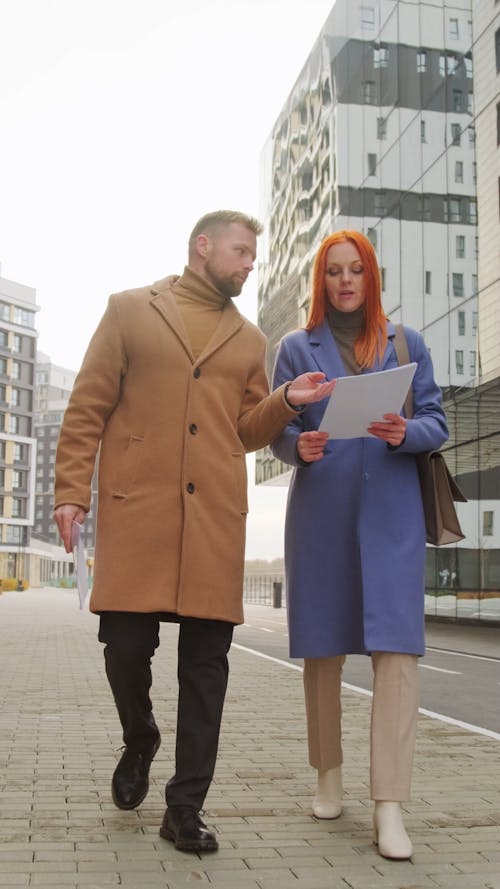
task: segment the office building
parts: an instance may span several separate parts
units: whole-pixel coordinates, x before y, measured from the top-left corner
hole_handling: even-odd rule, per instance
[[[500,597],[500,437],[498,429],[500,349],[498,142],[500,138],[498,5],[488,0],[425,0],[371,0],[360,4],[337,0],[277,119],[262,154],[262,214],[265,227],[259,271],[259,323],[269,339],[269,374],[281,335],[305,322],[313,258],[322,238],[335,229],[361,229],[374,244],[382,272],[383,303],[389,319],[421,330],[432,355],[437,380],[443,390],[450,426],[447,460],[470,500],[459,509],[468,538],[457,547],[429,548],[427,586],[435,594],[432,604],[436,612],[486,618],[495,614],[494,596]],[[265,449],[257,455],[256,476],[260,483],[284,483],[290,472]],[[477,86],[475,60],[480,56]],[[478,222],[478,199],[483,218]]]

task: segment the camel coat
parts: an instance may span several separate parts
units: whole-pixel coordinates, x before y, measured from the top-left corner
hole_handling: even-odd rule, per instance
[[[75,504],[89,510],[92,475],[99,446],[99,489],[94,582],[90,605],[92,612],[110,611],[161,612],[241,623],[247,493],[245,452],[256,450],[275,438],[294,413],[284,400],[283,387],[270,395],[265,368],[265,336],[239,313],[231,299],[225,303],[218,327],[199,358],[195,360],[171,289],[175,276],[147,287],[110,296],[106,311],[90,343],[64,416],[57,450],[55,505]]]

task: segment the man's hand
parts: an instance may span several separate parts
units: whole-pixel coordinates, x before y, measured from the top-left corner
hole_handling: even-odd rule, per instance
[[[71,553],[73,549],[72,542],[72,522],[75,521],[81,524],[85,521],[86,513],[80,506],[69,504],[65,504],[56,508],[54,512],[53,517],[58,527],[66,552]]]
[[[306,462],[316,462],[323,458],[324,454],[324,450],[328,440],[328,432],[307,431],[300,434],[297,441],[297,451],[300,458]]]
[[[321,372],[309,372],[298,376],[290,385],[287,391],[287,399],[291,404],[296,405],[311,403],[319,401],[330,395],[335,387],[336,380],[325,382],[325,374]]]

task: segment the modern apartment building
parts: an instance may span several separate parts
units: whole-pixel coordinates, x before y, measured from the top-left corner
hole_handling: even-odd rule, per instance
[[[35,443],[32,434],[34,368],[36,349],[36,336],[35,319],[38,308],[35,301],[35,292],[32,288],[0,277],[0,578],[22,578],[26,576],[25,553],[30,544],[31,528],[33,520]]]
[[[53,520],[54,498],[55,457],[60,428],[64,413],[76,376],[75,371],[55,365],[47,355],[38,351],[36,365],[34,399],[35,404],[34,431],[37,442],[34,533],[38,539],[54,545],[59,545],[60,541],[58,530]],[[95,524],[94,519],[97,501],[96,481],[93,485],[93,494],[92,505],[83,528],[83,543],[89,557],[93,556],[95,541]]]
[[[364,231],[374,244],[382,271],[383,302],[389,318],[421,330],[432,354],[437,379],[443,389],[451,430],[447,459],[471,499],[460,511],[468,537],[459,547],[428,550],[428,587],[451,595],[436,598],[436,610],[486,617],[489,605],[477,601],[478,593],[500,592],[500,466],[499,401],[500,349],[498,142],[500,138],[498,4],[491,0],[372,0],[360,3],[337,0],[273,128],[262,156],[262,212],[265,228],[259,272],[259,323],[269,339],[269,374],[281,335],[305,322],[313,258],[322,238],[335,229],[352,228]],[[266,449],[257,455],[256,474],[258,483],[283,483],[289,473]],[[478,196],[484,216],[478,225]],[[482,150],[490,159],[478,162]],[[466,605],[469,591],[475,605]],[[475,80],[478,54],[479,78]]]

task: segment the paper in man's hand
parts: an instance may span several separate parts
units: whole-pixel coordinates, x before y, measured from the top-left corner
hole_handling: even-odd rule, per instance
[[[83,526],[79,523],[73,520],[72,525],[72,535],[71,539],[76,570],[77,583],[77,587],[79,599],[80,611],[82,608],[88,593],[87,568],[82,536],[81,531]]]

